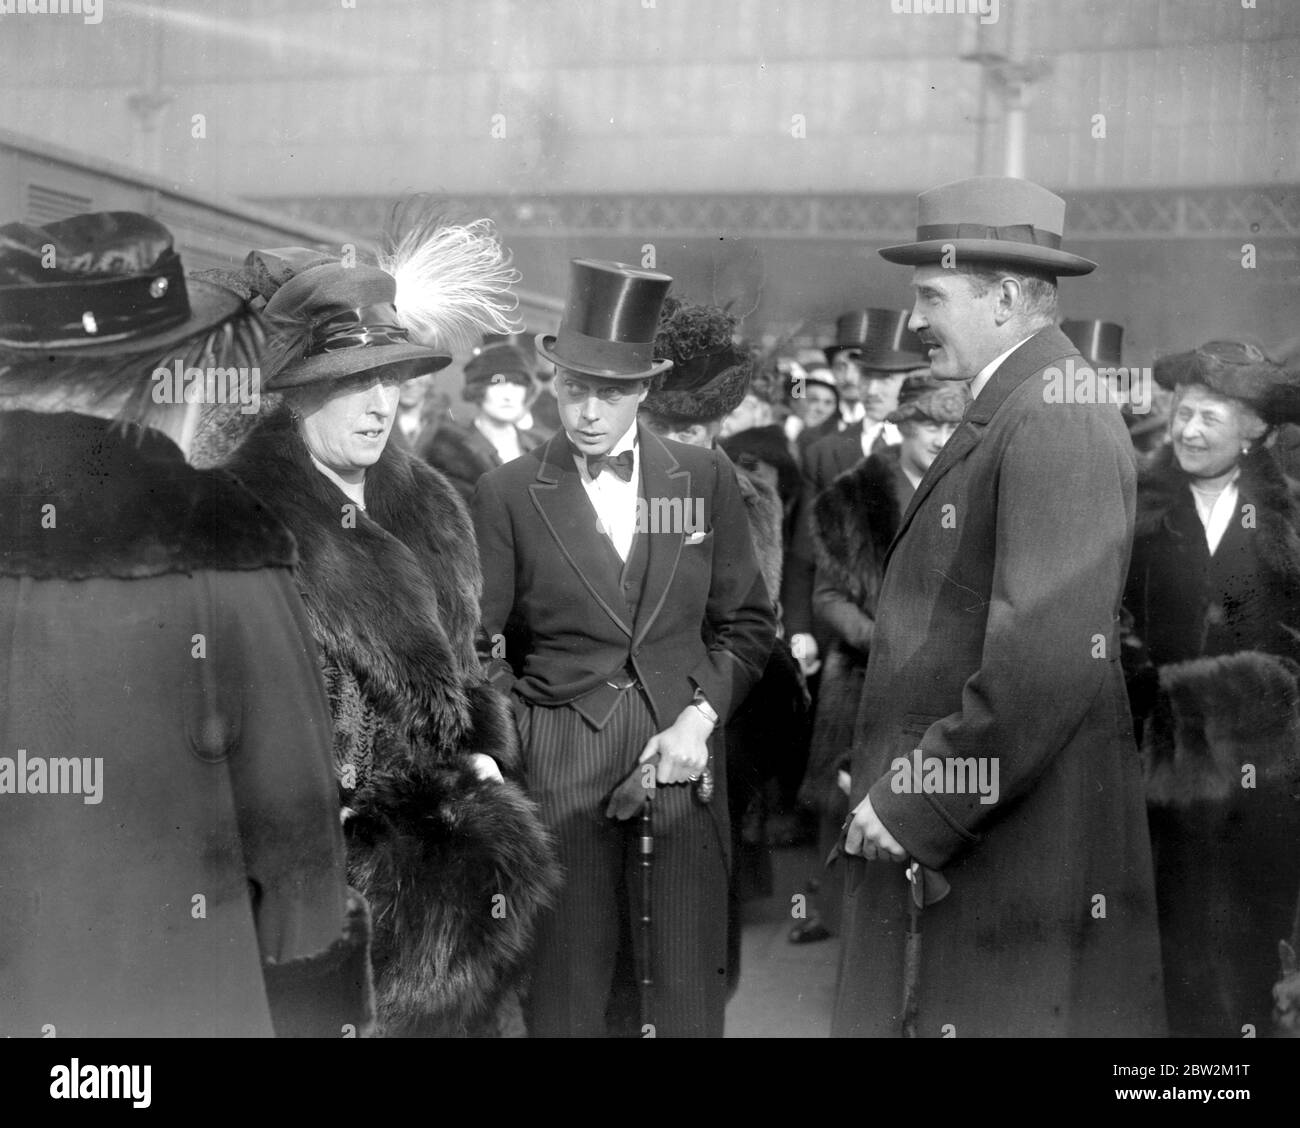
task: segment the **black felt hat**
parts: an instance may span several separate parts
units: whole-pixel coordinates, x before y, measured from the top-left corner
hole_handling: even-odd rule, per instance
[[[0,226],[0,348],[20,352],[114,358],[140,352],[162,352],[208,331],[245,310],[243,299],[228,289],[186,277],[170,231],[155,219],[132,212],[99,212],[78,215],[39,227],[16,223]]]
[[[1279,359],[1270,358],[1258,344],[1243,340],[1215,340],[1189,351],[1157,358],[1153,372],[1154,380],[1166,390],[1188,385],[1199,385],[1220,396],[1241,401],[1253,410],[1268,424],[1300,423],[1300,369],[1293,360],[1294,352],[1290,345]]]
[[[672,362],[671,370],[656,379],[642,407],[645,412],[662,419],[682,423],[710,422],[724,418],[742,401],[750,384],[754,363],[750,351],[735,342],[736,320],[723,310],[669,298],[665,303],[662,320],[654,344],[654,353]]]

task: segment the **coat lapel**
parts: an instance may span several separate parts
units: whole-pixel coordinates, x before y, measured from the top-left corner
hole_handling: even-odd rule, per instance
[[[597,529],[597,516],[583,486],[566,437],[561,431],[551,438],[545,447],[535,481],[528,487],[533,502],[559,549],[598,604],[625,634],[632,636],[632,627],[620,610],[625,605],[617,573],[612,571],[606,546],[608,539]],[[651,568],[654,562],[652,541]]]
[[[684,516],[691,512],[691,473],[680,468],[675,457],[658,436],[644,427],[640,427],[641,470],[644,494],[651,514],[655,512],[654,499],[669,498],[669,504],[661,512],[681,512]],[[684,519],[681,528],[638,533],[649,537],[647,571],[636,619],[633,644],[637,646],[644,637],[660,612],[676,569],[685,538]],[[671,504],[672,499],[680,499],[680,510]]]
[[[1029,378],[1046,366],[1071,354],[1078,355],[1075,346],[1058,328],[1050,327],[1041,330],[1022,344],[1003,361],[976,399],[969,406],[962,424],[945,445],[920,482],[905,512],[886,558],[886,562],[907,530],[916,512],[944,475],[968,456],[982,439],[989,422],[1007,398]]]

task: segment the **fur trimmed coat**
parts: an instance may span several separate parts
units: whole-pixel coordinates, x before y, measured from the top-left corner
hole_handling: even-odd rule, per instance
[[[370,1020],[369,923],[364,902],[347,888],[344,845],[330,755],[330,719],[307,615],[294,583],[295,545],[284,525],[227,473],[196,470],[164,434],[77,414],[18,413],[0,413],[0,901],[0,1033],[6,1036],[113,1037],[340,1036],[348,1025],[363,1032]]]
[[[321,653],[334,721],[334,757],[344,806],[351,876],[371,903],[375,922],[374,958],[380,1031],[390,1035],[447,1035],[495,1033],[515,991],[536,915],[559,885],[550,842],[532,803],[511,778],[518,770],[517,736],[507,702],[482,679],[473,645],[481,580],[474,535],[464,504],[445,478],[391,442],[367,473],[364,512],[316,469],[286,410],[280,409],[254,430],[228,465],[288,526],[298,542],[299,579]],[[505,784],[477,779],[468,757],[477,751],[495,758],[508,778]]]
[[[1297,688],[1300,621],[1300,512],[1295,484],[1285,478],[1269,450],[1258,451],[1242,459],[1237,512],[1212,557],[1184,474],[1167,448],[1139,481],[1135,544],[1126,591],[1126,609],[1132,625],[1127,654],[1134,711],[1139,720],[1155,864],[1171,1034],[1186,1036],[1239,1036],[1247,1024],[1263,1035],[1269,1028],[1278,941],[1288,937],[1300,879],[1300,692]]]
[[[836,783],[838,769],[846,768],[851,757],[853,733],[875,621],[875,609],[886,555],[914,489],[900,467],[898,447],[889,447],[837,477],[815,500],[812,513],[813,551],[816,567],[813,603],[816,625],[829,639],[821,680],[808,767],[800,793],[801,803],[817,811],[843,805]]]

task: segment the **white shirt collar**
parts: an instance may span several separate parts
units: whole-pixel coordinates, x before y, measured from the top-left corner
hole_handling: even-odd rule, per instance
[[[1006,358],[1027,341],[1036,334],[1031,333],[999,355],[982,368],[972,381],[970,387],[972,399],[976,398]]]

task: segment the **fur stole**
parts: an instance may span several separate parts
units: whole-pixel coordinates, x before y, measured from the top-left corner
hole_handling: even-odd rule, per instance
[[[896,446],[875,454],[837,477],[816,499],[813,512],[814,550],[818,571],[863,610],[873,609],[883,574],[883,563],[889,546],[900,525],[903,510],[898,498],[899,454]]]
[[[450,420],[444,422],[422,442],[416,453],[430,465],[445,475],[463,495],[470,494],[479,478],[500,464],[489,441],[471,425],[466,428]]]
[[[1238,488],[1242,502],[1253,502],[1257,508],[1258,551],[1261,564],[1277,582],[1293,585],[1300,584],[1300,484],[1285,477],[1271,451],[1265,447],[1242,459]],[[1172,446],[1159,451],[1151,466],[1142,472],[1138,480],[1135,537],[1137,545],[1171,526],[1171,518],[1176,508],[1194,508],[1187,484],[1188,477],[1178,465]]]
[[[535,918],[559,884],[550,842],[531,802],[515,783],[483,783],[476,778],[466,757],[478,751],[496,758],[507,775],[518,768],[517,735],[508,703],[482,679],[473,646],[481,582],[476,543],[464,504],[444,477],[391,443],[366,476],[366,511],[362,512],[315,467],[285,410],[266,419],[241,446],[230,466],[291,528],[300,546],[300,583],[325,661],[345,800],[352,813],[347,825],[351,879],[372,904],[379,1030],[386,1034],[483,1033],[517,978]]]

